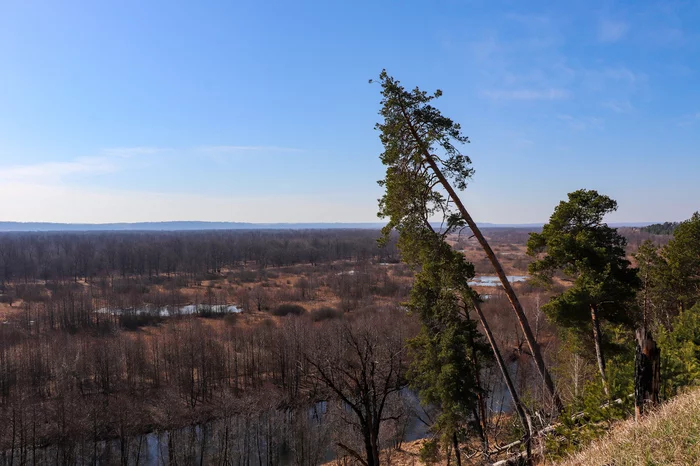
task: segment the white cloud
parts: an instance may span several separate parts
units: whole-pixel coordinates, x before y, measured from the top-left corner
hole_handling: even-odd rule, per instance
[[[602,42],[609,42],[607,43],[615,42],[623,38],[629,30],[629,25],[625,22],[606,19],[599,22],[598,39]]]
[[[570,94],[567,90],[556,88],[550,88],[548,89],[523,89],[501,90],[487,90],[482,92],[482,95],[488,98],[501,101],[514,100],[521,100],[525,101],[538,100],[559,100],[568,98]]]

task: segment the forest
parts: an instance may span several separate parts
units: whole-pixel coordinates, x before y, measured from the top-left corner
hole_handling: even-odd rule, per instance
[[[459,126],[433,106],[442,93],[408,90],[384,71],[378,79],[382,97],[378,132],[383,148],[380,158],[386,169],[378,215],[387,222],[383,230],[264,230],[152,232],[20,232],[0,234],[0,465],[51,464],[151,465],[160,464],[279,465],[534,464],[565,459],[605,433],[620,419],[640,419],[700,381],[700,213],[680,223],[615,229],[604,220],[619,207],[615,200],[591,188],[565,193],[542,228],[480,228],[462,201],[475,169],[459,148],[469,142]]]

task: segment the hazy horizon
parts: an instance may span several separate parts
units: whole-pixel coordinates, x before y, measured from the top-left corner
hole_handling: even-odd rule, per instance
[[[137,231],[141,230],[158,231],[216,230],[299,229],[380,229],[387,223],[383,222],[274,222],[268,223],[201,221],[179,221],[144,222],[75,223],[39,222],[12,222],[0,221],[0,232],[63,231]],[[481,228],[540,228],[545,222],[519,223],[490,223],[476,221]],[[615,227],[640,227],[662,222],[641,221],[643,222],[610,222],[609,225]],[[436,222],[437,226],[441,222]]]

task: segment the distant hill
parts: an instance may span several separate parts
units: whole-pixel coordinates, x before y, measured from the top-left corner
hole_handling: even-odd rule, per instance
[[[209,230],[245,230],[280,229],[381,229],[386,223],[375,223],[371,222],[359,223],[322,223],[261,223],[227,222],[187,221],[168,221],[163,222],[109,223],[99,224],[77,223],[23,222],[0,222],[0,232],[16,232],[85,231],[186,231]],[[478,223],[481,228],[517,228],[536,229],[542,227],[543,223],[511,224]],[[625,223],[609,224],[613,226],[631,226],[638,227],[648,225],[652,222],[639,222],[635,223]]]
[[[165,222],[110,223],[100,224],[86,224],[35,222],[0,222],[0,230],[5,232],[38,231],[46,232],[51,231],[186,231],[209,230],[247,230],[270,229],[378,229],[385,225],[380,223],[264,223],[225,222],[187,221],[169,221]]]

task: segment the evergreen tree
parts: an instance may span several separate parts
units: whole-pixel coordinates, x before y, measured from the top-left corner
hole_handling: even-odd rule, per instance
[[[664,249],[663,253],[668,265],[667,276],[668,284],[675,290],[677,303],[679,310],[689,309],[700,300],[700,213],[696,211],[690,219],[680,223],[674,232],[674,237]]]
[[[408,91],[383,70],[379,80],[382,87],[381,115],[384,121],[376,125],[385,151],[379,156],[386,167],[386,178],[379,183],[385,188],[385,193],[380,202],[380,217],[390,218],[385,233],[394,228],[406,230],[431,229],[430,221],[437,215],[441,215],[444,221],[440,229],[468,225],[484,250],[501,282],[522,330],[539,373],[558,408],[562,405],[520,302],[500,263],[482,233],[457,195],[457,191],[466,189],[467,181],[473,174],[470,158],[459,151],[455,145],[467,143],[469,139],[463,135],[459,124],[446,117],[432,105],[432,101],[442,95],[441,91],[430,94],[417,88]]]
[[[635,322],[634,301],[639,284],[637,273],[625,256],[626,240],[614,229],[603,223],[603,216],[618,209],[616,201],[593,190],[579,190],[569,194],[567,201],[560,202],[541,233],[531,233],[528,243],[528,253],[538,259],[528,267],[532,274],[544,282],[551,282],[556,272],[562,272],[564,279],[572,281],[572,286],[562,293],[554,297],[542,308],[548,317],[564,330],[566,335],[581,344],[594,343],[596,358],[606,395],[608,391],[605,367],[603,324],[608,323],[626,325],[632,327]],[[592,327],[592,333],[588,329],[588,321]],[[592,338],[585,337],[592,334]]]
[[[642,320],[645,328],[655,331],[660,326],[670,328],[672,318],[675,314],[676,305],[675,294],[669,286],[669,268],[665,258],[661,255],[662,249],[649,240],[645,240],[640,246],[634,257],[637,263],[641,285],[641,292],[638,297],[638,302],[642,312]]]
[[[485,420],[483,396],[477,413],[473,404],[480,396],[479,365],[484,344],[468,311],[473,307],[477,313],[527,436],[525,444],[529,447],[530,424],[526,412],[516,392],[484,315],[480,312],[478,296],[467,284],[474,275],[474,267],[445,241],[447,236],[465,226],[466,221],[450,195],[446,196],[437,188],[440,183],[438,175],[426,165],[420,150],[398,127],[403,124],[392,115],[407,97],[397,83],[383,73],[384,97],[382,114],[385,118],[384,124],[378,125],[385,150],[381,157],[387,167],[386,176],[379,183],[386,189],[380,203],[379,216],[390,220],[383,230],[383,240],[387,239],[394,228],[399,233],[398,246],[405,262],[419,269],[409,306],[421,318],[422,328],[420,335],[413,343],[415,361],[413,381],[425,400],[438,405],[443,409],[436,428],[456,440],[470,413],[476,419]],[[428,118],[422,127],[431,142],[441,147],[445,152],[440,160],[451,179],[464,188],[471,173],[470,161],[451,145],[450,137],[465,141],[459,134],[459,126],[440,116],[436,109],[418,104],[433,99],[416,88],[411,97],[417,106],[410,111]],[[481,432],[485,450],[488,445],[482,424]],[[433,222],[441,226],[435,229]]]
[[[454,443],[454,450],[460,464],[458,440],[470,427],[484,440],[485,436],[477,409],[477,403],[483,389],[479,383],[479,368],[488,355],[488,348],[477,330],[475,322],[469,317],[458,290],[465,277],[463,272],[473,276],[473,267],[465,262],[461,255],[444,243],[437,248],[445,255],[434,254],[432,260],[423,264],[412,288],[409,309],[420,317],[422,324],[420,334],[411,341],[413,363],[410,374],[413,387],[419,391],[423,403],[441,407],[433,429],[442,434],[444,440]]]

